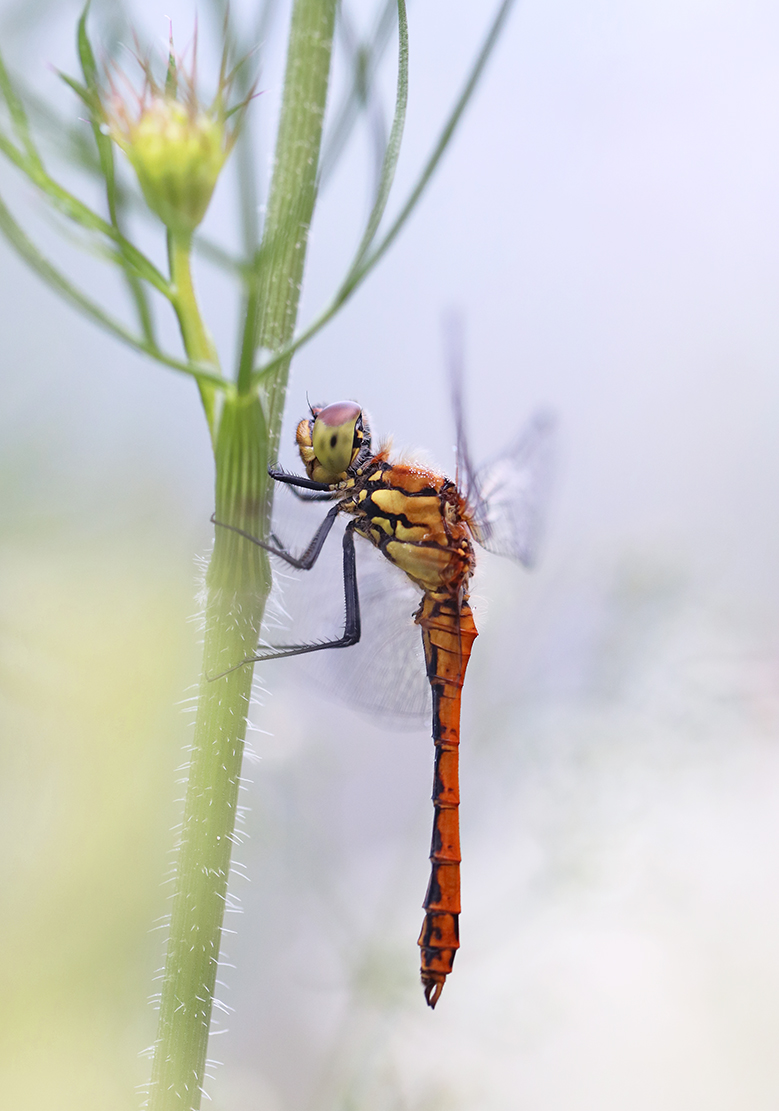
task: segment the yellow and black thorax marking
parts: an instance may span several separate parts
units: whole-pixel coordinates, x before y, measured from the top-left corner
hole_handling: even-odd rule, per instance
[[[324,406],[311,406],[311,414],[297,425],[296,442],[309,479],[328,488],[340,503],[340,510],[353,517],[355,531],[366,538],[425,591],[465,597],[475,562],[466,503],[455,484],[439,473],[411,463],[390,463],[388,446],[373,455],[369,422],[355,401],[343,401]]]
[[[433,471],[410,464],[388,462],[385,452],[380,452],[356,473],[341,502],[343,511],[355,517],[355,531],[369,540],[392,562],[403,570],[425,591],[453,593],[465,591],[474,566],[474,554],[465,517],[464,501],[454,483]]]

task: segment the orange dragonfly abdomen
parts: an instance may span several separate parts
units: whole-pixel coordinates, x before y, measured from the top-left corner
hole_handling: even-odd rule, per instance
[[[477,632],[469,604],[450,594],[426,593],[415,619],[422,629],[428,677],[433,691],[433,735],[435,754],[433,794],[434,816],[430,856],[431,876],[423,905],[426,913],[418,943],[421,949],[421,977],[427,1002],[434,1009],[459,947],[460,882],[459,791],[459,746],[461,693],[472,644]]]
[[[389,464],[383,451],[366,464],[343,508],[355,517],[355,528],[425,591],[415,620],[422,630],[428,680],[433,692],[433,734],[435,757],[433,798],[434,816],[431,850],[431,876],[423,906],[427,912],[418,943],[421,949],[421,977],[427,1003],[434,1008],[452,967],[459,940],[460,886],[459,790],[458,764],[461,691],[471,648],[477,632],[467,600],[467,587],[475,564],[464,499],[453,482],[425,468],[406,463]]]

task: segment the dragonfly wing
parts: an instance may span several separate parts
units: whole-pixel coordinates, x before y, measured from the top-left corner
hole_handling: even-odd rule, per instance
[[[357,568],[361,615],[361,637],[358,644],[346,649],[310,654],[300,660],[301,669],[327,693],[345,701],[353,707],[382,719],[384,724],[414,728],[429,722],[432,710],[432,697],[427,677],[421,631],[414,621],[421,594],[409,579],[367,542],[358,544]]]
[[[476,472],[469,498],[473,536],[488,551],[515,559],[529,567],[534,564],[541,537],[553,466],[553,440],[554,420],[549,413],[539,413],[509,450]]]
[[[455,480],[458,487],[470,499],[471,494],[477,492],[477,476],[471,460],[467,436],[467,426],[465,416],[464,383],[465,376],[464,361],[464,329],[462,317],[459,313],[453,312],[445,320],[444,333],[450,382],[451,398],[456,434],[456,465]]]
[[[478,471],[473,465],[468,445],[464,395],[464,342],[462,316],[453,312],[445,322],[445,338],[457,442],[456,483],[466,497],[471,517],[471,528],[475,539],[489,551],[518,560],[528,567],[533,565],[540,539],[552,468],[552,441],[553,419],[549,413],[539,413],[510,448]]]
[[[415,728],[431,722],[432,698],[426,671],[421,631],[413,620],[420,601],[420,592],[409,579],[366,541],[357,536],[357,570],[361,615],[361,640],[348,648],[309,653],[288,661],[306,681],[314,683],[325,696],[329,696],[394,727]],[[274,588],[267,611],[268,617],[263,630],[263,640],[277,644],[328,639],[343,629],[344,613],[341,532],[336,526],[312,572],[295,572],[274,560]],[[278,526],[290,529],[287,514]]]

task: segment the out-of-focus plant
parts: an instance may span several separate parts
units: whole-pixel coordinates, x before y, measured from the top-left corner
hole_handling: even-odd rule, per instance
[[[408,90],[408,35],[404,0],[381,0],[373,32],[361,43],[340,13],[342,37],[350,53],[352,78],[323,147],[322,138],[338,0],[293,0],[283,93],[265,221],[259,228],[251,131],[244,126],[253,101],[263,21],[273,6],[266,0],[255,35],[241,42],[225,10],[219,76],[212,100],[202,103],[197,86],[196,41],[186,64],[170,47],[166,70],[159,79],[150,60],[140,57],[141,89],[111,60],[99,68],[87,30],[88,4],[76,26],[80,77],[62,76],[90,117],[92,144],[73,132],[65,151],[101,180],[105,211],[98,212],[57,181],[47,168],[32,121],[51,122],[53,112],[23,93],[0,58],[0,92],[7,116],[0,130],[0,153],[38,188],[39,196],[124,276],[136,323],[122,323],[41,252],[1,199],[0,227],[7,240],[47,284],[93,321],[142,354],[196,380],[214,449],[216,518],[258,537],[268,536],[273,489],[266,468],[275,460],[290,361],[295,351],[311,339],[338,311],[383,256],[411,214],[449,142],[503,27],[513,0],[502,1],[463,88],[415,184],[388,224],[384,220],[401,145]],[[150,1096],[152,1109],[199,1108],[236,815],[238,787],[253,667],[234,667],[254,652],[271,583],[267,557],[229,529],[217,529],[207,580],[203,666],[178,858]],[[373,129],[381,141],[371,210],[350,266],[327,304],[309,325],[295,332],[309,228],[321,179],[334,168],[361,111],[376,117],[375,74],[394,23],[397,28],[397,86],[392,124],[385,140],[382,127]],[[235,373],[225,373],[200,310],[192,274],[193,250],[232,273],[242,292],[241,332]],[[234,146],[238,160],[239,202],[243,240],[240,257],[196,237],[222,169]],[[128,209],[144,206],[167,237],[168,272],[161,271],[128,236]],[[184,355],[166,352],[158,342],[154,311],[160,299],[174,310]],[[135,172],[135,186],[117,166],[117,145]]]

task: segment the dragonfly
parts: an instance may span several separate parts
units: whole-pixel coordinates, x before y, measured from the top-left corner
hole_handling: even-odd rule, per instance
[[[535,561],[549,476],[551,416],[539,413],[508,450],[479,470],[473,468],[467,446],[462,402],[458,389],[454,399],[457,434],[456,481],[411,460],[393,457],[388,443],[373,451],[369,419],[354,400],[309,406],[310,414],[298,423],[295,439],[305,474],[293,474],[276,465],[269,467],[269,475],[306,501],[334,502],[305,549],[296,556],[272,533],[267,541],[213,519],[215,524],[230,528],[292,567],[309,571],[316,563],[337,518],[347,518],[341,547],[345,614],[342,634],[315,642],[262,647],[238,665],[355,646],[360,641],[362,620],[354,537],[367,541],[390,563],[399,568],[422,595],[412,619],[421,632],[426,675],[432,697],[432,731],[435,753],[432,797],[434,812],[430,856],[431,872],[423,907],[425,915],[418,943],[421,953],[421,980],[427,1005],[435,1009],[459,948],[460,883],[459,766],[461,691],[477,630],[469,602],[469,586],[476,566],[475,542],[488,551],[514,559],[529,568]]]

